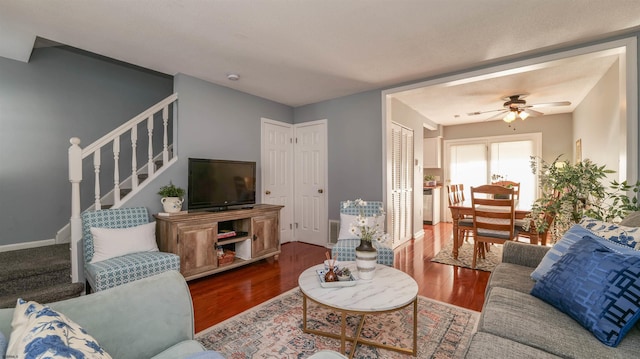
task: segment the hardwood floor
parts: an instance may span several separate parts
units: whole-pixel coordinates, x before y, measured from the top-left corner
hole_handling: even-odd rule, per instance
[[[321,263],[325,257],[326,248],[297,242],[282,244],[282,252],[277,262],[272,258],[204,278],[188,282],[193,301],[195,316],[195,331],[198,332],[278,295],[296,287],[299,274],[310,266]],[[452,226],[448,223],[441,223],[435,226],[425,225],[425,238],[411,241],[395,250],[395,267],[413,276],[419,287],[419,295],[474,310],[480,311],[484,300],[484,292],[490,273],[431,262],[431,258],[441,250],[447,241],[451,241]]]

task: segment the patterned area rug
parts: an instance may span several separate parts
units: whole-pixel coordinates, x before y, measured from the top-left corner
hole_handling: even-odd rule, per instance
[[[261,358],[305,358],[322,349],[340,350],[340,340],[309,334],[302,332],[302,295],[298,287],[267,302],[246,311],[197,334],[196,339],[209,349],[219,351],[228,359]],[[418,301],[418,358],[462,358],[473,334],[479,317],[477,312],[420,297]],[[365,338],[407,348],[412,347],[412,317],[413,305],[396,312],[367,316],[362,334]],[[308,300],[308,327],[325,331],[340,333],[340,315]],[[358,344],[354,358],[370,359],[414,358],[410,355]],[[347,316],[347,334],[352,335],[359,322],[359,316]],[[352,349],[348,341],[346,345],[347,357]]]
[[[458,259],[454,259],[452,254],[453,242],[450,242],[430,261],[467,268],[472,268],[473,254],[473,241],[471,238],[470,241],[463,244],[459,250]],[[492,272],[497,264],[501,263],[502,253],[502,245],[492,245],[490,251],[486,253],[485,259],[478,258],[477,265],[475,269]]]

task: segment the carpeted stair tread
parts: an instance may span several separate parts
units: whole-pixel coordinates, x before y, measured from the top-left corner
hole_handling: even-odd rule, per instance
[[[0,252],[0,283],[7,281],[35,276],[46,273],[64,270],[70,272],[71,265],[70,258],[69,244],[55,245],[4,252]]]
[[[21,298],[25,300],[32,300],[41,303],[49,303],[76,297],[80,296],[84,290],[84,285],[81,283],[66,283],[53,286],[45,287],[23,292],[22,293],[0,296],[0,308],[10,308],[14,307],[18,298]]]

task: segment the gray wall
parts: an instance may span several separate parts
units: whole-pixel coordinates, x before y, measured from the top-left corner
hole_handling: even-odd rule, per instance
[[[328,219],[339,219],[339,201],[360,198],[372,201],[381,201],[383,192],[382,183],[382,135],[381,96],[380,91],[371,91],[296,108],[294,112],[295,123],[299,123],[327,119],[328,147]]]
[[[253,161],[257,162],[257,192],[261,192],[260,167],[261,133],[261,117],[293,124],[293,109],[290,107],[185,75],[179,74],[174,78],[175,90],[179,95],[177,123],[178,162],[161,175],[154,183],[144,189],[126,205],[134,206],[138,205],[147,207],[152,214],[162,211],[159,197],[156,193],[159,187],[170,181],[187,190],[188,157],[201,158]]]
[[[609,180],[614,180],[622,181],[627,180],[626,169],[620,170],[620,163],[626,163],[626,138],[621,136],[621,132],[626,132],[626,117],[621,116],[619,90],[620,85],[619,76],[619,64],[617,60],[607,72],[587,95],[582,103],[577,106],[574,112],[573,133],[572,141],[574,145],[577,139],[581,139],[582,151],[582,158],[591,160],[600,165],[606,165],[607,169],[616,171],[616,173],[608,175]],[[573,156],[569,158],[573,161],[575,157],[575,144]]]
[[[54,238],[58,230],[68,223],[70,215],[70,184],[68,180],[67,152],[70,137],[80,137],[83,145],[87,145],[157,102],[172,93],[172,78],[58,48],[41,48],[34,51],[28,64],[0,57],[0,171],[0,197],[3,201],[0,216],[0,245],[37,241]]]

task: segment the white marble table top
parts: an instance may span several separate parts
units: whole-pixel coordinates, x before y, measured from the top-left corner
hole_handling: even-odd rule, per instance
[[[316,270],[324,269],[324,265],[320,264],[307,269],[300,276],[298,282],[300,289],[307,297],[324,305],[348,311],[373,312],[391,310],[403,307],[415,300],[418,292],[418,285],[412,277],[401,271],[394,268],[378,264],[373,279],[369,281],[359,280],[355,286],[347,287],[324,288],[320,284],[320,280]],[[357,276],[356,262],[341,262],[341,267],[348,267],[356,278]]]

